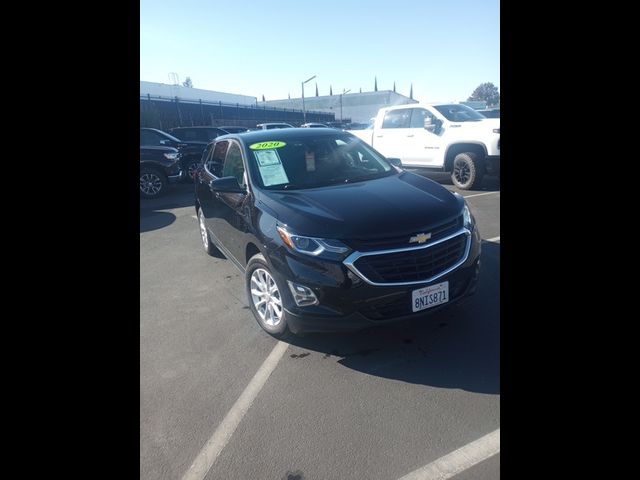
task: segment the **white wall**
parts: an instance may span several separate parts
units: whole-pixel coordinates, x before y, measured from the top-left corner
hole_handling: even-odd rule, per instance
[[[375,92],[351,93],[342,95],[342,118],[350,118],[352,122],[356,122],[367,123],[371,117],[375,116],[380,108],[388,106],[413,103],[417,103],[417,101],[391,91],[379,91]],[[340,121],[341,109],[340,105],[341,103],[340,94],[329,96],[305,97],[305,109],[308,111],[318,111],[334,113],[336,121]],[[289,99],[266,101],[267,106],[282,108],[293,108],[302,110],[302,98],[295,98]],[[259,105],[264,104],[259,101]]]

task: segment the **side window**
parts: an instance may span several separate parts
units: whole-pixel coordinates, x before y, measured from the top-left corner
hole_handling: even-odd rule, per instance
[[[222,175],[223,177],[230,176],[235,176],[241,186],[244,184],[244,168],[241,151],[239,145],[234,142],[229,147],[223,169]]]
[[[414,108],[411,114],[411,128],[424,128],[424,122],[425,118],[429,118],[433,123],[433,116],[427,111],[423,108]]]
[[[161,137],[153,131],[145,130],[140,130],[140,146],[157,146],[161,145],[160,141]]]
[[[221,172],[224,161],[229,145],[229,141],[222,141],[215,144],[213,148],[212,154],[208,157],[205,163],[205,169],[210,173],[218,177],[221,176]]]
[[[383,120],[382,128],[410,128],[411,109],[398,109],[396,110],[392,110],[387,112]]]
[[[213,144],[209,144],[205,149],[203,152],[203,155],[201,159],[201,162],[203,165],[207,163],[207,161],[211,154],[213,149]]]

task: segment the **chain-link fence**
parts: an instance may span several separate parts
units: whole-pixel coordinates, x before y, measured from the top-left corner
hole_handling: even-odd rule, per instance
[[[297,126],[304,123],[304,116],[301,110],[268,107],[264,105],[247,106],[246,105],[181,100],[176,97],[172,99],[156,96],[146,95],[140,97],[140,126],[160,129],[166,131],[175,127],[186,126],[210,125],[215,126],[234,125],[252,128],[260,123],[271,122],[285,122]],[[323,123],[335,121],[335,114],[306,110],[306,121]]]

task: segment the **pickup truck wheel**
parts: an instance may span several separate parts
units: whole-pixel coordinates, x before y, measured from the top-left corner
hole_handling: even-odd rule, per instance
[[[249,260],[246,270],[246,289],[250,308],[259,325],[268,333],[277,338],[283,338],[289,334],[289,330],[287,324],[287,314],[283,307],[283,303],[281,293],[283,290],[283,286],[279,284],[272,275],[268,265],[263,255],[257,253]]]
[[[166,190],[168,182],[165,176],[154,168],[140,168],[140,193],[143,198],[155,198],[163,194]]]
[[[451,178],[455,186],[463,190],[467,190],[475,188],[481,184],[484,173],[484,169],[481,161],[475,153],[471,152],[464,152],[456,155],[453,162],[453,168]]]

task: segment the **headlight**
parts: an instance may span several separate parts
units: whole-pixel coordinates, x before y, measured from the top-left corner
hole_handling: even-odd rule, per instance
[[[172,161],[177,159],[179,154],[180,153],[164,153],[164,157]]]
[[[463,204],[463,208],[462,212],[463,218],[463,226],[471,230],[472,225],[473,227],[474,220],[463,196],[456,192],[452,193],[461,200]]]
[[[470,229],[470,231],[473,224],[473,219],[471,215],[470,211],[468,207],[465,202],[463,209],[463,223],[464,227]]]
[[[325,239],[296,235],[290,232],[283,227],[277,226],[277,230],[282,240],[288,247],[297,252],[312,256],[335,257],[341,257],[351,249],[338,240],[329,239]]]

